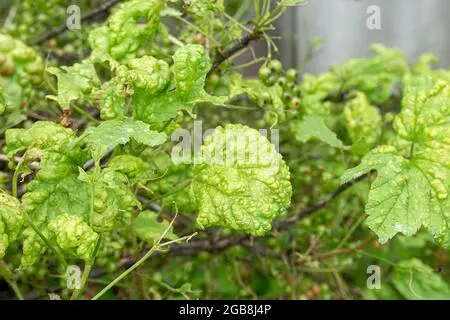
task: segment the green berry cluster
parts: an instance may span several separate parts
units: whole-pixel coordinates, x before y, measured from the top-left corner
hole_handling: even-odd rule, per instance
[[[61,25],[65,21],[67,5],[66,1],[60,0],[22,0],[15,5],[11,10],[14,10],[15,14],[11,23],[5,25],[4,30],[7,33],[23,41],[26,41],[37,35],[42,34],[51,29]]]
[[[285,70],[284,71],[282,63],[278,60],[271,60],[268,64],[261,67],[258,72],[259,78],[265,86],[271,87],[277,84],[284,90],[282,96],[285,106],[292,110],[297,109],[300,103],[300,94],[301,96],[300,88],[298,84],[298,71],[292,68]],[[267,92],[266,98],[269,99],[270,97]]]

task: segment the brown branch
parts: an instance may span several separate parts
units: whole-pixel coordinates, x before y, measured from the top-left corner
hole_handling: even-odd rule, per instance
[[[280,231],[288,229],[292,225],[298,221],[306,217],[327,206],[329,202],[358,182],[366,178],[369,174],[365,174],[353,180],[341,185],[327,196],[321,200],[314,204],[304,209],[298,213],[293,215],[282,221],[274,223],[274,229]]]
[[[106,12],[111,8],[123,0],[109,0],[104,3],[81,17],[82,22],[91,20],[100,14]],[[32,43],[34,45],[38,45],[43,43],[48,40],[57,36],[69,30],[66,23],[63,25],[54,29],[39,37],[33,40]]]
[[[207,76],[209,76],[225,61],[236,53],[245,48],[249,45],[251,41],[258,40],[260,39],[263,33],[257,29],[253,29],[251,33],[248,33],[238,40],[231,46],[218,52],[218,54],[214,61],[212,66]]]
[[[242,245],[246,247],[252,248],[254,239],[249,235],[245,234],[245,235],[240,234],[229,237],[224,236],[214,239],[215,237],[199,240],[195,240],[185,243],[174,244],[170,246],[170,251],[166,254],[178,256],[194,256],[202,251],[206,251],[212,253],[220,253],[236,245]],[[366,178],[369,174],[365,174],[352,181],[343,184],[322,200],[306,208],[284,220],[274,224],[273,229],[277,231],[283,231],[289,229],[293,224],[327,206],[329,202],[351,187],[358,182]],[[119,265],[120,268],[127,268],[131,266],[137,261],[136,257],[132,257],[128,258],[124,258]],[[102,269],[98,269],[91,273],[91,278],[97,278],[104,274],[106,271]],[[161,253],[157,252],[153,256],[159,255]]]
[[[346,248],[342,248],[336,249],[332,251],[317,254],[312,256],[313,261],[314,260],[320,260],[325,259],[336,256],[337,255],[343,255],[357,252],[362,249],[367,245],[373,242],[376,238],[377,237],[370,237],[360,242],[354,246]]]

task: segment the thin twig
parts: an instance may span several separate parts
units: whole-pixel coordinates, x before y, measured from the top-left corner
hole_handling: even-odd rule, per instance
[[[366,178],[369,174],[364,174],[356,179],[348,182],[339,186],[337,189],[321,200],[314,204],[291,216],[284,220],[274,224],[274,229],[279,231],[288,229],[291,225],[304,218],[321,209],[326,207],[329,203],[332,200],[358,182]]]
[[[100,14],[105,12],[123,0],[111,0],[104,3],[81,17],[82,22],[91,20]],[[54,29],[39,37],[33,40],[32,43],[34,45],[38,45],[43,43],[48,40],[57,36],[69,30],[67,23],[63,25]]]
[[[260,39],[263,33],[257,29],[253,29],[251,33],[248,33],[238,40],[230,47],[219,52],[213,63],[212,67],[208,73],[208,76],[212,74],[222,63],[239,51],[245,48],[249,45],[251,41],[258,40]]]
[[[242,245],[248,247],[253,247],[254,244],[250,235],[241,235],[223,236],[218,238],[212,237],[205,239],[193,241],[186,243],[177,243],[170,246],[170,250],[167,254],[178,256],[194,256],[203,251],[207,251],[211,253],[220,253],[236,245]],[[343,184],[322,200],[306,208],[284,220],[274,224],[273,229],[277,231],[281,231],[289,229],[293,224],[306,217],[327,206],[329,202],[351,187],[358,182],[366,178],[369,175],[367,174],[361,176],[353,181]],[[134,264],[137,261],[135,257],[130,257],[122,260],[119,267],[123,268],[127,268]],[[102,276],[106,271],[102,269],[98,269],[90,276],[94,278]],[[159,252],[154,252],[152,256],[156,256],[160,254]],[[262,250],[259,246],[257,250]]]

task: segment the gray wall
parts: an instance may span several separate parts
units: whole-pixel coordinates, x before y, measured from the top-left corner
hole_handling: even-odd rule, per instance
[[[278,21],[278,26],[285,39],[279,42],[283,62],[288,65],[297,65],[306,54],[309,40],[316,36],[324,37],[325,42],[320,51],[315,54],[312,60],[306,67],[306,71],[316,73],[325,71],[330,65],[342,63],[350,58],[363,56],[370,53],[370,44],[376,42],[402,49],[409,60],[414,60],[424,52],[430,52],[440,57],[439,67],[450,68],[450,0],[308,0],[308,4],[293,8]],[[369,15],[366,11],[369,5],[378,5],[381,10],[381,30],[370,30],[366,25],[366,21]]]

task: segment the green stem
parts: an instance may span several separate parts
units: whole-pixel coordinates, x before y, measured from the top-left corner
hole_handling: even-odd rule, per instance
[[[75,300],[78,299],[79,295],[83,292],[86,285],[91,271],[100,247],[102,240],[102,234],[100,234],[98,239],[97,239],[95,247],[91,256],[86,262],[85,268],[84,268],[81,280],[81,284],[79,289],[75,289],[72,294],[71,299],[71,300]]]
[[[24,297],[11,271],[5,261],[0,261],[0,276],[2,276],[15,293],[16,297],[20,300],[24,300]]]
[[[270,12],[270,5],[271,1],[269,0],[262,0],[265,2],[263,2],[262,15],[263,20]]]
[[[12,289],[14,292],[16,296],[19,300],[25,300],[23,295],[16,281],[14,280],[6,280],[6,281]]]
[[[415,142],[412,142],[411,144],[409,156],[409,159],[412,159],[414,151]]]
[[[177,38],[176,37],[169,34],[168,37],[169,41],[178,46],[183,47],[184,47],[184,43],[182,42]]]
[[[144,263],[156,250],[160,248],[176,242],[182,241],[186,239],[191,239],[192,235],[187,236],[161,244],[160,243],[162,239],[171,227],[175,219],[173,219],[169,226],[154,246],[153,245],[146,254],[134,264],[129,268],[117,277],[103,289],[90,300],[97,300],[113,287],[119,282]]]
[[[99,299],[102,295],[108,291],[124,278],[133,271],[141,265],[154,253],[157,248],[157,245],[154,245],[144,256],[133,265],[124,272],[117,277],[111,282],[102,290],[90,300],[95,300]]]
[[[258,21],[259,21],[260,17],[261,17],[260,12],[260,0],[253,0],[253,5],[255,12],[255,20]]]
[[[364,221],[366,217],[365,214],[362,214],[357,221],[350,229],[344,237],[339,243],[337,247],[334,249],[338,249],[342,247],[347,241],[360,224]]]
[[[21,165],[22,161],[17,165],[16,171],[15,169],[12,179],[12,195],[17,198],[18,194],[17,189],[18,191],[18,178],[20,171],[18,170]]]
[[[102,122],[95,118],[90,114],[81,108],[75,105],[73,105],[73,109],[77,111],[77,112],[85,117],[89,120],[97,124],[99,124]]]
[[[187,187],[192,183],[192,182],[191,178],[189,181],[184,184],[180,187],[177,188],[172,191],[159,196],[153,198],[149,200],[149,203],[152,203],[156,201],[167,197],[177,193]]]
[[[250,6],[250,1],[243,1],[243,3],[236,12],[233,18],[238,21],[241,20],[241,19],[245,13],[247,13]]]
[[[94,165],[93,174],[91,178],[89,186],[90,190],[90,199],[89,197],[90,203],[89,221],[89,225],[92,229],[93,224],[94,214],[95,214],[94,209],[94,205],[95,199],[94,195],[95,191],[95,187],[94,183],[98,180],[99,171],[101,170],[100,165],[98,160],[96,160]]]
[[[179,20],[191,27],[195,30],[204,35],[212,42],[217,46],[220,46],[220,43],[219,43],[206,32],[196,25],[187,20],[180,16],[174,16],[174,18]]]

